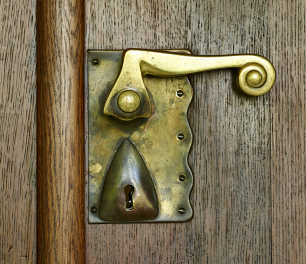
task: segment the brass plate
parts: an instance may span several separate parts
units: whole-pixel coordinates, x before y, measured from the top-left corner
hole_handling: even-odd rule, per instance
[[[88,51],[88,96],[89,117],[88,121],[89,141],[89,153],[88,157],[89,167],[89,223],[152,222],[178,222],[187,221],[192,218],[193,212],[189,199],[193,183],[193,176],[187,160],[192,141],[192,135],[187,118],[187,111],[193,96],[193,90],[187,77],[164,78],[149,76],[144,76],[144,83],[147,89],[152,105],[152,114],[150,118],[143,118],[131,123],[125,123],[103,113],[107,97],[111,90],[119,73],[122,57],[122,51]],[[100,216],[103,212],[99,212],[103,186],[113,159],[120,145],[126,138],[130,140],[139,152],[148,170],[156,191],[158,203],[158,215],[155,219],[149,220],[134,219],[130,221],[122,220],[110,221],[102,220]],[[179,139],[179,134],[184,135],[183,139]]]

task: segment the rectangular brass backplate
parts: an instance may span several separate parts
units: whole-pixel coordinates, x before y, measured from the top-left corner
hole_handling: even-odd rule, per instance
[[[152,104],[152,115],[148,118],[142,118],[128,122],[120,121],[109,115],[104,114],[105,103],[120,71],[122,56],[123,51],[88,51],[88,72],[89,114],[88,118],[89,144],[89,198],[89,223],[153,222],[178,222],[190,220],[193,214],[189,199],[193,183],[193,177],[187,160],[192,140],[192,135],[187,118],[188,108],[193,95],[193,90],[187,77],[162,77],[144,76],[143,80]],[[183,53],[188,51],[179,51]]]

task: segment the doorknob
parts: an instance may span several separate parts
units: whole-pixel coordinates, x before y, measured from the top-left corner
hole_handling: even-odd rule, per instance
[[[275,72],[272,64],[266,58],[256,55],[209,56],[197,56],[186,54],[173,54],[173,52],[142,50],[130,49],[124,52],[120,72],[116,81],[107,99],[104,109],[104,114],[112,115],[124,121],[128,121],[142,117],[147,118],[151,117],[151,105],[149,97],[143,81],[143,76],[148,75],[164,77],[177,76],[181,76],[215,69],[228,68],[240,68],[238,75],[238,84],[242,91],[249,95],[256,96],[264,94],[272,88],[275,78]],[[160,91],[161,95],[164,92]]]
[[[215,69],[230,68],[239,68],[238,77],[238,85],[244,93],[254,96],[262,95],[271,89],[275,80],[275,72],[271,63],[263,57],[256,55],[199,56],[190,55],[190,51],[184,50],[161,51],[131,49],[124,51],[88,51],[88,62],[89,120],[89,223],[129,222],[177,222],[190,220],[193,213],[189,198],[193,182],[193,176],[188,164],[188,155],[192,141],[192,135],[187,118],[187,111],[193,95],[193,90],[186,75]]]

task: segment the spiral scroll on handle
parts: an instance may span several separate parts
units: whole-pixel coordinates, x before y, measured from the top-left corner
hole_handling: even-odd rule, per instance
[[[238,76],[238,83],[241,90],[245,93],[249,95],[256,96],[262,95],[268,92],[272,87],[274,83],[275,79],[275,72],[273,66],[269,67],[268,71],[268,75],[264,67],[256,63],[248,63],[246,64],[240,68]]]
[[[240,68],[238,79],[239,86],[244,93],[254,96],[258,96],[267,93],[273,86],[275,79],[275,71],[273,65],[265,58],[261,56],[249,54],[214,56],[198,56],[182,54],[176,54],[164,52],[139,50],[128,50],[125,54],[129,62],[123,66],[129,67],[131,66],[131,62],[133,62],[141,68],[142,75],[167,76],[173,76],[184,75],[211,70],[226,68]]]

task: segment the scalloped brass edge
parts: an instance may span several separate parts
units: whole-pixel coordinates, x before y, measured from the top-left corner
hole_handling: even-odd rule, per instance
[[[158,197],[163,200],[159,216],[155,220],[141,221],[134,221],[138,223],[159,222],[184,222],[190,220],[193,215],[193,210],[190,201],[190,196],[194,181],[192,172],[189,165],[188,159],[192,144],[192,132],[187,115],[193,96],[193,90],[187,77],[167,78],[145,77],[144,83],[151,82],[155,86],[156,82],[160,85],[164,85],[166,93],[167,87],[172,87],[171,94],[178,92],[170,85],[178,85],[186,94],[180,99],[175,93],[173,96],[177,102],[181,101],[183,104],[177,111],[177,115],[182,123],[182,130],[177,131],[171,135],[166,135],[173,144],[177,144],[180,153],[176,153],[179,160],[176,159],[170,168],[170,176],[160,179],[156,176],[158,168],[150,164],[158,164],[160,153],[156,153],[155,162],[150,163],[148,154],[150,150],[148,147],[146,154],[137,135],[146,127],[147,122],[153,122],[157,109],[152,110],[153,115],[145,121],[143,120],[138,123],[127,125],[125,123],[119,122],[110,116],[104,115],[101,110],[106,96],[112,84],[107,80],[103,80],[104,76],[112,79],[118,74],[117,70],[113,71],[114,63],[118,66],[117,58],[112,62],[111,51],[103,52],[107,58],[106,64],[103,61],[103,56],[99,55],[100,51],[88,52],[88,69],[89,115],[95,114],[89,118],[89,125],[95,125],[89,129],[89,163],[90,173],[88,181],[89,185],[89,197],[88,201],[89,219],[89,223],[133,223],[122,221],[104,221],[99,218],[98,208],[95,209],[100,200],[105,173],[117,147],[116,142],[127,136],[129,129],[135,125],[142,130],[131,137],[134,143],[135,142],[151,173],[152,179],[157,187]],[[115,131],[119,132],[118,138],[107,149],[103,143],[103,149],[99,150],[99,141],[104,138],[107,134],[112,135]],[[175,192],[171,197],[177,197],[174,207],[168,205],[172,203],[166,200],[171,196],[166,196],[170,188]],[[179,132],[185,133],[185,139],[180,142],[176,137]],[[186,177],[184,183],[179,180],[180,174],[185,174]],[[157,142],[159,137],[158,133],[153,131],[154,140]],[[179,164],[183,165],[179,171],[175,171],[175,166],[180,166]],[[167,119],[167,114],[160,113],[160,119],[166,117]],[[167,144],[164,144],[163,151],[167,151]],[[173,127],[176,127],[178,121],[173,121]],[[151,100],[157,96],[149,94]],[[102,129],[103,134],[102,139],[99,134]],[[119,57],[119,51],[115,51],[116,56]],[[99,60],[97,64],[93,63],[95,59]],[[104,124],[101,127],[102,115]],[[156,183],[160,181],[165,181],[165,183]],[[180,113],[184,112],[183,119]],[[105,156],[103,153],[110,152]],[[157,123],[154,128],[158,128]],[[181,196],[176,194],[181,192]],[[160,131],[163,130],[161,125]],[[105,133],[108,128],[109,132]],[[126,129],[124,133],[122,131]]]

